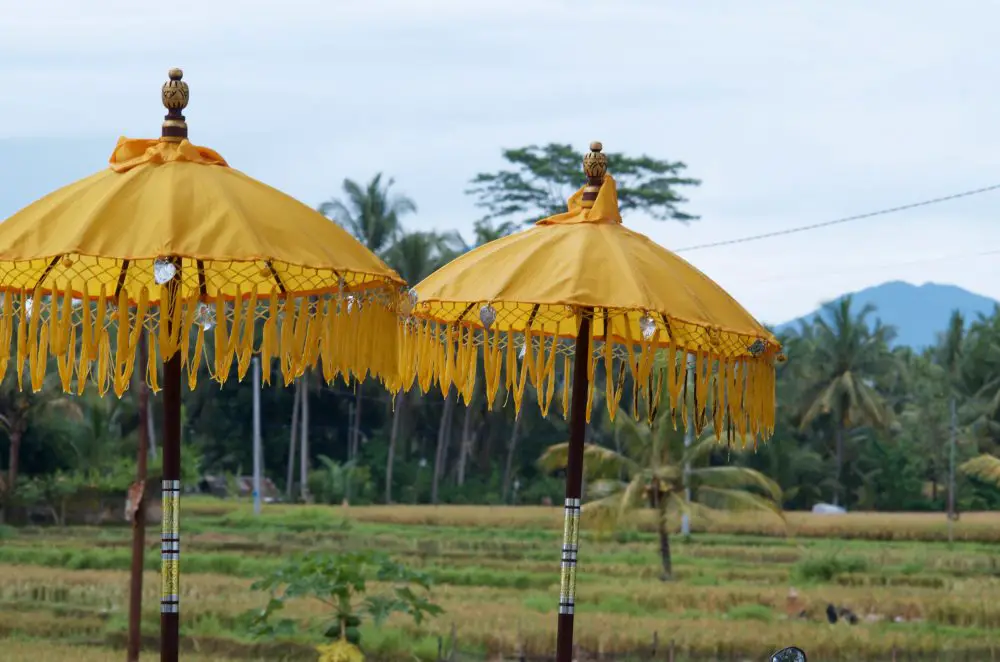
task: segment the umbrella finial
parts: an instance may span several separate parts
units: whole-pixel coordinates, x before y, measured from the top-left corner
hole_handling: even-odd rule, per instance
[[[188,138],[188,129],[183,112],[189,101],[189,88],[187,83],[182,81],[183,71],[179,68],[173,68],[168,71],[169,80],[162,86],[161,99],[164,106],[168,111],[162,126],[161,139],[169,141],[178,142]]]
[[[583,161],[583,168],[588,180],[582,196],[582,204],[584,208],[592,208],[607,172],[607,156],[602,153],[603,146],[601,142],[595,141],[590,144],[590,152],[585,155]]]

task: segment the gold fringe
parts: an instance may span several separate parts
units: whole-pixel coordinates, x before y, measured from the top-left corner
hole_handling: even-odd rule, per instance
[[[239,380],[247,374],[253,354],[259,352],[265,367],[277,357],[286,383],[313,367],[320,367],[328,383],[337,377],[361,379],[370,372],[388,386],[398,383],[400,358],[408,355],[398,347],[397,315],[386,298],[368,298],[353,307],[333,298],[301,297],[272,298],[262,308],[256,288],[231,300],[202,301],[197,297],[184,298],[167,313],[158,305],[150,305],[150,291],[145,287],[134,293],[123,287],[113,296],[103,287],[96,299],[83,292],[77,301],[68,282],[53,295],[43,295],[40,290],[5,293],[0,304],[0,360],[0,379],[13,363],[19,389],[42,390],[51,359],[63,390],[82,394],[88,381],[95,384],[101,396],[112,390],[119,398],[129,388],[135,368],[135,359],[143,331],[148,331],[147,383],[154,392],[161,390],[156,367],[179,352],[191,389],[196,388],[203,357],[213,380],[222,383],[228,379],[234,362]],[[465,397],[471,399],[477,350],[470,348],[473,333],[465,333],[457,349],[465,359]],[[270,370],[265,368],[262,381],[270,383]],[[416,356],[416,344],[410,344],[408,356]],[[169,294],[167,286],[160,286],[160,297]],[[260,332],[259,346],[254,342],[257,328]],[[214,325],[208,322],[214,310]]]
[[[695,351],[662,340],[670,332],[657,328],[649,338],[633,339],[629,323],[607,316],[597,338],[604,343],[594,346],[594,323],[590,327],[592,355],[586,365],[589,381],[586,416],[589,422],[594,399],[594,375],[596,363],[602,360],[605,377],[605,407],[613,421],[629,380],[633,396],[632,413],[637,416],[640,399],[651,422],[661,407],[669,407],[669,420],[684,425],[693,424],[699,433],[710,428],[720,440],[731,430],[741,437],[744,445],[768,438],[774,429],[774,354],[757,358],[731,356],[701,348]],[[400,321],[399,358],[402,373],[392,383],[397,390],[407,391],[416,385],[425,393],[436,387],[444,396],[453,385],[467,404],[471,399],[481,362],[487,408],[492,409],[502,383],[513,402],[519,416],[528,382],[534,387],[541,416],[548,416],[558,380],[562,381],[560,401],[564,417],[569,415],[572,374],[577,367],[572,359],[573,343],[552,336],[548,325],[526,325],[524,333],[511,333],[498,328],[483,330],[470,323],[442,324],[432,320],[410,317]],[[599,312],[594,321],[604,316]]]

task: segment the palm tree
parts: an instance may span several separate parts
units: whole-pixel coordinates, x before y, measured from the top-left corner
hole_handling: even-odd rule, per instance
[[[406,214],[416,212],[417,208],[413,200],[404,195],[391,194],[390,190],[395,182],[390,178],[383,185],[381,173],[377,173],[367,185],[363,186],[350,179],[344,179],[342,186],[345,198],[326,201],[319,206],[319,212],[335,220],[371,251],[381,256],[390,249],[402,231],[401,218]]]
[[[475,222],[473,233],[474,231],[475,246],[480,246],[514,233],[518,231],[519,227],[517,223],[510,221],[505,221],[495,224],[489,220],[482,219]]]
[[[50,370],[45,379],[42,390],[36,393],[30,393],[19,390],[16,380],[8,379],[0,383],[0,431],[7,436],[9,444],[6,482],[0,476],[0,524],[4,518],[4,507],[17,486],[21,445],[32,421],[36,421],[44,425],[45,418],[38,417],[50,412],[59,412],[76,420],[82,419],[82,411],[72,399],[62,394],[58,376],[54,370]]]
[[[668,512],[684,513],[697,507],[706,511],[721,509],[770,511],[781,515],[782,492],[778,485],[756,470],[739,466],[712,466],[710,456],[721,448],[717,438],[706,434],[685,449],[682,435],[675,431],[667,408],[661,408],[650,427],[641,414],[638,421],[620,412],[616,420],[622,452],[593,444],[586,444],[584,452],[585,477],[591,481],[591,491],[598,499],[585,505],[583,510],[594,514],[603,525],[616,525],[637,509],[651,508],[657,515],[663,581],[672,579],[672,563],[669,537]],[[566,467],[569,443],[560,443],[548,448],[538,462],[542,469],[550,472]],[[686,498],[685,487],[691,490],[691,504]],[[685,466],[690,466],[685,483]]]
[[[519,229],[517,224],[511,221],[505,221],[495,224],[489,220],[481,219],[474,223],[474,243],[469,245],[456,233],[445,238],[449,260],[458,255],[506,236],[515,232]],[[474,419],[482,413],[478,398],[481,386],[478,381],[470,399],[465,405],[456,476],[457,485],[462,485],[465,481],[467,463],[478,435]],[[504,476],[503,489],[505,498],[509,486],[512,460],[511,456],[516,446],[518,424],[515,422],[513,429]]]
[[[1000,488],[1000,458],[987,454],[982,454],[965,462],[959,467],[959,471],[965,475],[973,477]]]
[[[873,326],[869,326],[868,317],[876,310],[869,303],[854,315],[852,308],[852,298],[847,296],[824,307],[825,315],[817,315],[813,321],[812,358],[815,371],[806,390],[800,424],[803,430],[823,416],[831,415],[834,428],[835,443],[836,489],[833,502],[839,505],[843,497],[844,432],[859,425],[867,425],[885,429],[891,416],[882,397],[875,387],[875,379],[889,373],[894,360],[887,347],[895,332],[877,320]]]
[[[954,310],[950,319],[948,328],[941,338],[938,347],[938,361],[945,370],[947,375],[946,383],[949,399],[950,422],[948,497],[949,540],[951,537],[951,522],[955,517],[955,448],[958,431],[957,398],[957,390],[959,383],[959,371],[961,363],[965,326],[964,319],[959,310]]]
[[[454,246],[454,235],[442,235],[432,232],[418,232],[404,233],[386,252],[386,261],[392,267],[409,283],[416,284],[444,264],[450,256]],[[396,449],[402,421],[408,402],[406,395],[401,392],[393,395],[395,402],[393,413],[386,464],[385,503],[392,503],[392,480]],[[437,471],[436,469],[433,492],[437,493]],[[417,397],[416,392],[412,392],[412,397]]]
[[[343,181],[342,187],[345,198],[328,200],[319,206],[320,213],[333,218],[371,251],[383,258],[393,248],[402,231],[401,218],[406,214],[416,212],[417,208],[413,200],[407,196],[390,193],[394,180],[390,178],[383,184],[382,173],[377,173],[365,187],[349,179]],[[359,380],[356,386],[350,449],[358,449],[361,433],[363,380]]]

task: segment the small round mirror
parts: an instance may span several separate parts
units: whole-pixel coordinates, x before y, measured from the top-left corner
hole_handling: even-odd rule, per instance
[[[788,647],[774,653],[770,659],[770,662],[807,662],[807,658],[804,651],[796,647]]]

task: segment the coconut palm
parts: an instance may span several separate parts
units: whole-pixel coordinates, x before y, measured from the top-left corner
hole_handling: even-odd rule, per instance
[[[382,173],[377,173],[368,184],[363,186],[350,179],[344,179],[342,186],[344,199],[332,199],[321,204],[317,210],[336,221],[371,251],[381,256],[390,249],[402,231],[401,218],[407,214],[416,212],[417,208],[413,200],[406,196],[390,193],[394,180],[390,178],[383,184]]]
[[[962,351],[964,342],[965,322],[960,312],[956,310],[952,313],[947,331],[941,336],[937,349],[939,363],[947,373],[946,383],[949,400],[950,421],[948,495],[948,519],[954,519],[956,515],[955,474],[955,448],[958,432],[957,398],[960,386],[959,372],[961,367]]]
[[[402,232],[401,218],[407,214],[416,212],[417,208],[413,200],[405,195],[394,194],[390,191],[395,181],[390,178],[383,184],[382,173],[377,173],[365,187],[349,179],[344,180],[342,186],[345,198],[330,200],[321,204],[318,210],[323,214],[334,219],[372,252],[382,257],[395,248],[396,242]],[[356,453],[361,437],[363,379],[356,385],[350,446],[352,454]],[[307,443],[307,431],[303,429],[303,448]]]
[[[455,250],[455,235],[451,234],[446,235],[430,232],[410,232],[402,235],[386,253],[386,261],[409,283],[417,283],[436,270],[447,261]],[[386,465],[385,502],[392,503],[392,481],[395,453],[403,416],[408,403],[407,394],[401,392],[395,395]],[[436,461],[433,482],[433,492],[436,498],[440,470],[439,461]],[[451,398],[446,402],[445,413],[442,418],[442,425],[445,420],[451,421],[450,412],[455,398]],[[413,399],[418,397],[416,391],[411,391]],[[437,451],[436,458],[441,455],[441,450]]]
[[[683,447],[683,437],[674,428],[668,408],[660,408],[650,426],[641,412],[638,420],[619,412],[615,422],[622,452],[595,444],[586,444],[584,451],[584,472],[595,500],[584,505],[583,511],[593,516],[601,526],[616,526],[636,511],[647,508],[655,510],[657,517],[663,580],[672,579],[672,565],[667,514],[696,510],[709,517],[713,510],[751,510],[772,512],[781,517],[782,490],[776,483],[756,470],[740,466],[712,464],[712,455],[725,448],[713,435],[704,434],[687,448]],[[568,442],[550,446],[539,460],[540,468],[550,472],[566,467],[568,454]],[[691,489],[691,502],[686,501],[685,487]]]
[[[965,462],[959,467],[959,471],[964,475],[976,478],[982,481],[1000,488],[1000,458],[987,454],[982,454]]]
[[[840,504],[843,496],[844,432],[860,425],[869,425],[880,429],[887,427],[891,416],[880,393],[876,390],[875,380],[892,372],[894,358],[887,346],[894,336],[894,330],[877,320],[871,325],[869,319],[875,309],[869,303],[856,313],[852,309],[852,298],[848,296],[824,307],[824,313],[814,318],[812,344],[813,373],[807,383],[800,422],[803,430],[822,417],[829,416],[834,427],[836,479],[834,504]]]

